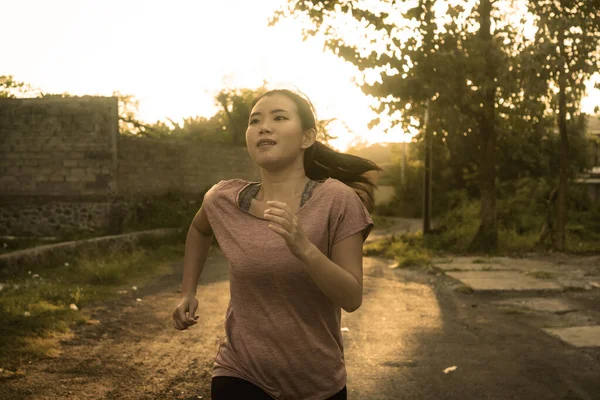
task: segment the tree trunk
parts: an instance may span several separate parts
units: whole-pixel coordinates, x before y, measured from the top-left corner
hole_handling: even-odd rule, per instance
[[[401,150],[401,162],[400,166],[401,172],[401,182],[402,186],[406,186],[406,174],[407,154],[407,150],[406,150],[408,143],[404,142],[402,142],[401,144],[400,142]]]
[[[483,106],[479,119],[480,158],[479,169],[479,176],[481,203],[480,214],[480,225],[476,234],[469,246],[469,251],[491,253],[497,250],[498,242],[495,183],[496,176],[495,161],[496,134],[495,125],[495,98],[496,84],[494,80],[496,76],[493,54],[493,47],[491,31],[491,0],[481,0],[479,9],[480,19],[480,46],[485,62],[485,74],[482,85],[484,99]]]
[[[555,230],[554,226],[555,210],[555,206],[558,189],[558,184],[550,193],[548,201],[548,206],[547,210],[546,221],[542,228],[540,236],[536,245],[536,247],[541,248],[544,244],[545,241],[548,236],[551,236],[551,241],[554,241]]]
[[[425,143],[424,178],[423,209],[423,233],[426,234],[431,231],[431,220],[432,198],[431,200],[432,192],[431,188],[432,182],[432,139],[430,118],[431,106],[431,102],[429,98],[427,101],[427,106],[425,116],[425,138],[424,136]]]
[[[559,80],[559,108],[558,125],[561,139],[560,143],[559,176],[558,194],[557,198],[556,217],[554,241],[554,250],[564,251],[565,247],[566,206],[568,183],[569,145],[566,118],[566,69],[564,54],[564,30],[562,29],[558,32],[559,44],[560,63]]]

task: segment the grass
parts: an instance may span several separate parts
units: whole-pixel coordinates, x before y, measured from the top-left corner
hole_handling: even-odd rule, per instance
[[[384,256],[386,250],[389,245],[388,241],[384,239],[376,240],[370,242],[363,245],[363,256]]]
[[[395,223],[393,219],[387,218],[384,216],[380,216],[375,214],[371,214],[371,217],[373,221],[375,229],[385,229],[390,227],[394,225]]]
[[[16,237],[6,236],[0,238],[0,254],[4,254],[15,251],[49,244],[56,243],[62,241],[56,237],[41,238],[37,237]]]
[[[425,238],[426,248],[442,251],[446,251],[456,254],[469,255],[467,248],[477,229],[477,220],[468,219],[441,232],[433,233]],[[544,251],[550,249],[550,241],[548,237],[544,246],[538,246],[539,232],[532,231],[519,234],[514,229],[498,228],[498,251],[493,255],[515,256],[519,257],[531,252]],[[600,235],[592,231],[586,230],[584,234],[574,232],[567,230],[565,253],[583,255],[596,254],[600,253]],[[485,264],[491,261],[482,257],[473,259],[473,263]]]
[[[69,337],[73,324],[84,324],[89,322],[88,307],[95,302],[118,296],[118,291],[130,289],[133,285],[141,287],[162,274],[170,272],[169,261],[182,257],[184,250],[180,237],[171,239],[159,239],[162,244],[146,242],[136,246],[131,250],[107,251],[101,254],[89,252],[59,265],[27,269],[10,274],[4,273],[0,274],[0,281],[3,285],[0,297],[0,337],[0,368],[17,369],[23,364],[36,358],[57,356],[60,340]]]
[[[423,246],[423,236],[421,232],[414,234],[409,234],[395,235],[388,239],[381,239],[368,243],[363,246],[363,256],[379,256],[393,259],[397,262],[396,267],[427,266],[432,264],[432,253]]]
[[[498,231],[499,250],[500,248],[503,253],[509,255],[521,255],[531,251],[535,248],[539,238],[539,232],[530,232],[523,234],[519,234],[513,229],[511,230],[503,228]]]

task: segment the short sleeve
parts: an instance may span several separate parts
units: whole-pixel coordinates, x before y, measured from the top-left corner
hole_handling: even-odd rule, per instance
[[[216,200],[215,198],[218,194],[219,189],[224,185],[230,181],[226,180],[222,180],[217,183],[211,186],[206,192],[203,197],[202,205],[212,226],[213,222],[212,220],[213,210],[213,204]]]
[[[369,213],[358,194],[350,186],[344,185],[335,193],[331,208],[329,227],[330,242],[331,246],[336,243],[358,232],[362,232],[363,242],[364,243],[374,226],[372,219]]]
[[[228,182],[230,182],[227,180],[220,180],[218,183],[214,184],[208,189],[204,195],[204,200],[206,200],[214,196],[215,191],[221,187]]]

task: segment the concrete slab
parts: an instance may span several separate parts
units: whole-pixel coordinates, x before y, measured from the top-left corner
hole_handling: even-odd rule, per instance
[[[446,275],[461,281],[464,284],[471,287],[475,291],[514,291],[539,290],[562,291],[562,287],[553,281],[537,279],[518,272],[508,271],[467,271],[465,272],[446,272]]]
[[[495,304],[521,307],[537,311],[556,313],[561,313],[578,310],[578,308],[574,305],[563,299],[547,298],[525,298],[523,299],[511,299],[496,301]]]
[[[434,266],[445,271],[492,271],[497,270],[504,271],[514,269],[508,266],[500,264],[485,264],[477,263],[455,262],[450,263],[446,263],[434,264]]]
[[[544,328],[543,330],[569,344],[576,347],[600,347],[600,326],[578,326],[580,327],[557,328]]]

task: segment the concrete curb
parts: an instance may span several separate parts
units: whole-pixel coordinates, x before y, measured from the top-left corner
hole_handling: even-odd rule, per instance
[[[138,243],[148,241],[152,241],[181,233],[181,228],[164,228],[130,233],[118,235],[114,235],[76,241],[71,241],[54,244],[39,246],[34,248],[22,250],[0,255],[0,271],[15,270],[31,265],[40,266],[50,266],[63,263],[65,259],[73,257],[83,251],[93,250],[106,251],[115,251],[127,249],[131,249]]]

